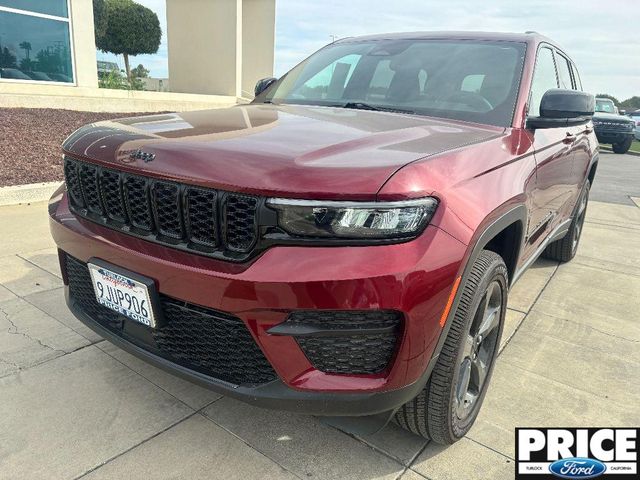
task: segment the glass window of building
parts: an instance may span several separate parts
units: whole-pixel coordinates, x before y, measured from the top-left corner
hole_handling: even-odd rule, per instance
[[[70,37],[70,26],[67,0],[0,0],[0,81],[39,81],[69,83],[74,83],[73,64]]]

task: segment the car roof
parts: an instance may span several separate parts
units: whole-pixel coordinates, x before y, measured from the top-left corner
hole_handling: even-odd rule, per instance
[[[518,42],[530,44],[536,44],[544,42],[551,44],[557,48],[563,50],[556,43],[547,37],[536,32],[515,33],[497,32],[463,31],[421,31],[417,32],[402,32],[378,34],[354,37],[349,37],[338,40],[334,43],[345,43],[355,41],[382,40],[404,40],[427,39],[455,39],[464,40],[503,41]]]

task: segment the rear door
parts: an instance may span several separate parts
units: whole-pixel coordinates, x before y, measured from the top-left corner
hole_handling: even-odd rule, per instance
[[[529,251],[533,251],[545,237],[544,233],[551,230],[562,221],[575,193],[575,187],[572,172],[572,156],[577,133],[573,127],[562,127],[558,128],[538,129],[533,133],[533,143],[536,161],[536,186],[532,194],[533,204],[528,229],[527,247]],[[530,95],[528,116],[539,116],[541,99],[546,91],[559,87],[553,50],[550,46],[542,45],[538,51]]]

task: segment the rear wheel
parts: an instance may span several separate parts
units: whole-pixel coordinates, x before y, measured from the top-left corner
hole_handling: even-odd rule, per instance
[[[624,141],[612,144],[612,148],[615,154],[624,154],[628,152],[631,146],[633,139],[629,138],[625,140]]]
[[[484,398],[496,358],[507,305],[507,269],[502,258],[494,252],[484,250],[475,262],[464,286],[457,309],[440,355],[428,383],[418,396],[401,407],[396,414],[396,421],[406,429],[441,444],[452,444],[464,436],[474,423]]]
[[[577,209],[567,234],[561,239],[549,244],[543,253],[543,257],[549,259],[564,262],[570,261],[576,254],[584,224],[588,202],[590,186],[590,182],[587,180],[578,204]]]

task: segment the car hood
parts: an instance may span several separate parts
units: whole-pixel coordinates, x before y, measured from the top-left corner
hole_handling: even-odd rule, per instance
[[[224,109],[155,115],[95,123],[82,128],[70,136],[62,146],[65,153],[78,158],[84,158],[124,170],[221,189],[274,196],[287,196],[300,198],[371,199],[395,171],[415,160],[501,135],[505,129],[425,117],[383,112],[324,107],[288,105],[250,104]],[[138,150],[151,155],[134,157]]]
[[[620,123],[632,122],[633,120],[627,116],[616,114],[601,112],[595,112],[593,116],[594,121],[595,120],[612,121],[616,121]]]

